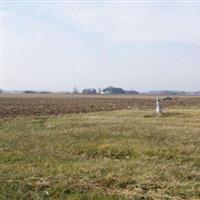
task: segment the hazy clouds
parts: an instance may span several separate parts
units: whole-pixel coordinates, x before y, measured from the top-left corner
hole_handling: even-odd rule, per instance
[[[5,89],[34,89],[57,90],[71,90],[74,85],[79,88],[90,87],[104,87],[108,85],[120,86],[140,90],[172,89],[187,90],[200,90],[199,80],[200,76],[200,29],[199,25],[200,17],[200,3],[117,3],[40,3],[35,4],[13,3],[7,3],[3,13],[4,29],[4,56],[3,85]]]

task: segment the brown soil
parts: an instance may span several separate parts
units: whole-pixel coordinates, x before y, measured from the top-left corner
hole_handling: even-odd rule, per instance
[[[155,97],[141,96],[111,96],[97,95],[93,96],[75,95],[59,95],[55,94],[47,95],[38,95],[36,94],[32,95],[28,95],[21,94],[17,95],[0,95],[0,118],[10,117],[25,116],[57,115],[71,113],[82,113],[102,111],[107,111],[125,109],[133,109],[137,108],[144,109],[151,108],[152,110],[155,106]],[[172,100],[166,101],[162,101],[162,107],[168,107],[177,106],[184,107],[195,106],[200,107],[200,98],[196,97],[176,97]]]

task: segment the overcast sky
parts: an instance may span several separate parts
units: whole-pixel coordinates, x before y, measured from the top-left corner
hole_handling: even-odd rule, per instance
[[[94,87],[95,88],[102,88],[110,85],[123,87],[127,89],[135,89],[139,91],[156,90],[200,90],[200,2],[174,3],[157,3],[153,2],[133,3],[128,2],[114,3],[82,3],[26,3],[9,3],[9,1],[4,2],[3,13],[3,88],[11,90],[20,89],[53,90],[66,90],[70,91],[75,86],[79,89]]]

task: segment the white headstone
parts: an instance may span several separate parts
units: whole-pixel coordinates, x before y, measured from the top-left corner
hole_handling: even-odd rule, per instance
[[[157,114],[161,114],[162,112],[161,106],[160,105],[160,101],[158,97],[157,96],[156,103],[156,112]]]

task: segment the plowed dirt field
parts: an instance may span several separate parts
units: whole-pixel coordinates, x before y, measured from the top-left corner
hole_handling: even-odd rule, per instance
[[[2,94],[0,96],[0,118],[14,117],[21,116],[32,116],[53,115],[57,115],[71,113],[86,113],[91,112],[106,111],[126,109],[133,109],[137,108],[144,109],[153,109],[155,105],[155,97],[151,96],[116,96],[112,95],[108,96],[102,95],[90,95],[92,96],[85,95],[51,94],[47,94],[43,95],[37,94],[30,95],[30,94],[15,94],[10,95]],[[162,101],[162,107],[166,108],[174,106],[186,108],[189,106],[193,106],[200,107],[200,97],[174,97],[173,100]]]

